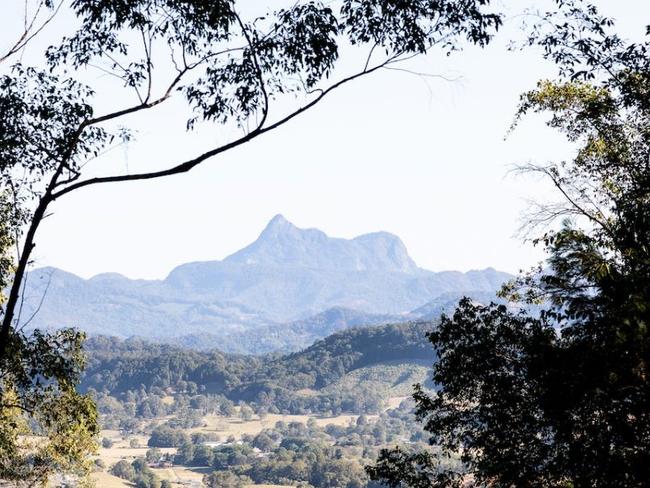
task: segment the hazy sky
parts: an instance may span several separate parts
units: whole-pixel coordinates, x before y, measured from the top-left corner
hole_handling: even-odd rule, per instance
[[[163,278],[174,266],[189,261],[221,259],[254,240],[270,218],[278,212],[300,227],[316,227],[335,237],[351,237],[381,229],[400,235],[417,265],[433,270],[468,270],[490,266],[512,272],[537,262],[541,254],[516,236],[528,198],[549,198],[549,189],[539,181],[508,176],[508,171],[515,163],[555,161],[570,156],[570,148],[538,118],[527,119],[516,132],[504,140],[521,92],[533,88],[537,79],[553,76],[555,70],[534,51],[509,53],[505,47],[509,39],[521,36],[518,18],[512,18],[488,50],[470,48],[447,59],[435,54],[410,65],[413,69],[444,75],[458,80],[424,79],[404,73],[384,71],[339,90],[315,109],[278,130],[204,164],[188,174],[163,180],[91,187],[62,198],[37,236],[36,265],[53,265],[86,277],[105,271],[118,272],[133,278]],[[137,142],[109,153],[94,165],[138,171],[193,155],[214,142],[226,140],[233,133],[216,129],[187,135],[183,133],[184,120],[173,105],[152,117],[132,120],[139,130]],[[600,0],[603,11],[620,19],[620,30],[631,37],[639,37],[650,20],[650,2],[639,0]],[[512,1],[510,12],[520,12],[527,2]],[[8,16],[0,16],[0,32],[6,31]]]

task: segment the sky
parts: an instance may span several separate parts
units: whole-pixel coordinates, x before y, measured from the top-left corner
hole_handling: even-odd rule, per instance
[[[350,238],[367,232],[388,231],[400,236],[417,265],[434,271],[494,268],[515,273],[534,264],[544,256],[519,234],[529,200],[549,200],[555,196],[545,182],[512,174],[513,166],[524,163],[543,163],[570,158],[572,148],[538,116],[527,117],[514,133],[507,135],[521,93],[533,88],[538,79],[555,76],[555,69],[534,50],[510,52],[506,47],[511,38],[521,38],[520,18],[513,15],[487,49],[470,47],[449,57],[434,53],[410,65],[411,70],[441,75],[448,79],[424,78],[403,72],[383,71],[339,89],[312,110],[281,128],[206,163],[187,174],[155,181],[98,186],[72,193],[59,200],[37,235],[34,266],[55,266],[87,278],[102,272],[117,272],[132,278],[163,279],[173,267],[186,262],[222,259],[253,241],[273,215],[280,213],[299,227],[317,227],[332,236]],[[173,102],[152,116],[136,117],[129,121],[138,130],[136,141],[107,153],[89,168],[90,175],[116,169],[133,172],[164,166],[236,135],[235,129],[204,128],[188,135],[184,130],[182,103]],[[604,12],[618,19],[620,33],[639,38],[650,18],[650,2],[637,0],[597,1]],[[99,85],[100,110],[121,104],[117,90],[98,73],[86,74]],[[541,2],[498,2],[515,15]],[[11,15],[0,17],[0,46],[11,33]],[[43,33],[42,43],[66,30],[66,18]],[[39,46],[24,54],[25,63]]]

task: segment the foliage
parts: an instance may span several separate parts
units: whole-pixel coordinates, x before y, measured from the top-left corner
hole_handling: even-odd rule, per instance
[[[75,190],[102,183],[150,179],[187,172],[204,161],[269,132],[311,108],[339,86],[437,47],[450,53],[465,42],[484,46],[501,23],[501,17],[488,9],[489,0],[413,0],[408,2],[342,1],[338,11],[320,1],[299,2],[274,12],[254,12],[249,20],[240,15],[241,5],[233,0],[143,0],[119,1],[107,0],[41,1],[31,20],[27,0],[24,9],[24,32],[0,58],[0,66],[8,66],[0,75],[0,187],[2,218],[0,242],[0,289],[10,289],[0,315],[0,414],[2,418],[0,478],[44,477],[52,470],[78,469],[81,455],[92,450],[92,438],[97,430],[94,406],[90,398],[75,392],[79,369],[83,364],[80,347],[83,335],[67,329],[51,335],[38,332],[29,337],[20,332],[31,319],[21,322],[21,298],[38,228],[56,200]],[[237,124],[245,133],[222,145],[150,172],[124,174],[117,172],[99,177],[86,176],[86,165],[120,142],[130,141],[133,132],[120,125],[127,116],[153,109],[176,95],[183,97],[188,109],[187,127],[192,130],[198,123]],[[63,25],[63,38],[46,40],[46,69],[21,64],[23,49],[54,19],[60,10],[76,20]],[[107,106],[118,100],[125,105],[109,113],[97,114],[99,85],[89,86],[79,80],[87,70],[97,70],[119,81]],[[356,73],[333,81],[331,77],[343,42],[366,48],[365,61]],[[18,441],[27,431],[21,419],[24,414],[39,426],[37,430],[51,441],[27,456]],[[268,115],[277,100],[288,94],[301,96],[302,104],[272,121]],[[144,474],[135,484],[153,484]],[[15,268],[10,251],[16,245]],[[152,410],[152,405],[145,405],[144,414]]]
[[[155,448],[151,449],[148,449],[145,455],[145,460],[146,458],[147,463],[154,463],[158,462],[161,458],[162,457],[162,453],[159,449]]]
[[[238,475],[228,472],[215,471],[203,477],[203,484],[210,488],[243,488],[249,485],[251,481],[248,477]]]
[[[0,479],[16,483],[43,483],[55,472],[68,472],[83,478],[91,472],[92,464],[85,456],[96,449],[95,438],[98,432],[97,411],[89,395],[81,395],[76,390],[85,361],[82,347],[85,335],[69,328],[50,333],[38,331],[27,334],[19,330],[9,337],[5,345],[9,355],[0,357]],[[17,228],[21,225],[23,217],[21,209],[15,205],[17,196],[9,190],[0,194],[0,288],[5,289],[15,268],[10,250],[16,243]],[[0,295],[0,302],[6,298]]]
[[[165,425],[164,425],[154,429],[148,442],[148,447],[160,447],[164,448],[173,447],[178,447],[189,442],[189,435],[182,430],[171,428]]]
[[[420,368],[413,361],[431,361],[434,355],[424,342],[426,332],[434,327],[429,322],[359,328],[341,332],[318,342],[304,351],[280,357],[271,355],[260,357],[229,355],[214,351],[206,353],[132,340],[124,341],[100,337],[89,339],[87,346],[89,361],[82,387],[98,389],[95,395],[104,423],[119,428],[119,421],[175,415],[167,424],[171,427],[190,427],[200,425],[202,415],[213,413],[229,416],[234,412],[234,402],[245,401],[259,414],[268,411],[295,413],[326,412],[337,414],[343,411],[362,412],[377,412],[383,405],[390,386],[404,375],[404,381],[408,381],[409,371]],[[164,404],[163,399],[172,393],[175,399],[174,404]],[[384,363],[399,360],[409,362],[399,367]],[[371,386],[361,386],[362,379],[373,379]],[[247,407],[243,407],[244,415],[252,415]],[[303,394],[307,387],[313,394]]]
[[[444,317],[439,328],[429,336],[439,358],[432,375],[440,390],[434,397],[416,389],[417,412],[432,440],[449,453],[461,452],[464,470],[450,470],[438,465],[440,459],[425,452],[406,454],[400,450],[384,451],[369,474],[393,487],[471,486],[565,486],[580,487],[643,486],[647,484],[650,446],[649,381],[650,337],[648,333],[650,293],[650,139],[650,69],[649,44],[627,44],[610,32],[613,22],[600,16],[595,8],[576,1],[558,1],[559,13],[551,13],[534,31],[530,41],[539,43],[559,66],[563,79],[543,82],[523,96],[520,115],[535,111],[551,113],[550,124],[578,146],[572,161],[545,167],[527,167],[548,176],[564,199],[564,204],[541,205],[532,223],[550,224],[559,217],[564,219],[560,228],[548,230],[538,241],[548,250],[548,266],[527,274],[503,291],[511,297],[545,305],[539,318],[511,312],[501,305],[478,306],[465,299],[451,318]]]
[[[113,475],[131,482],[138,488],[161,488],[161,481],[155,473],[148,467],[147,462],[144,458],[137,458],[130,463],[124,459],[119,461],[112,467],[110,471]]]
[[[55,472],[69,472],[83,478],[92,470],[92,464],[86,455],[96,450],[96,437],[99,431],[96,408],[90,396],[81,394],[76,390],[84,362],[82,347],[84,335],[74,330],[65,329],[52,333],[44,333],[37,331],[30,335],[13,334],[8,350],[12,353],[2,363],[0,382],[0,479],[24,482],[42,482]]]
[[[127,460],[121,460],[111,467],[110,473],[117,477],[130,481],[135,479],[135,470],[132,465]]]
[[[174,464],[198,467],[210,466],[218,472],[248,477],[255,483],[308,486],[322,488],[375,486],[367,477],[362,468],[363,460],[369,460],[376,456],[378,448],[406,438],[412,447],[425,446],[425,438],[420,427],[412,424],[413,402],[404,402],[399,408],[390,410],[371,420],[361,416],[357,420],[346,425],[331,424],[321,428],[312,417],[306,424],[301,422],[277,422],[274,428],[265,429],[254,437],[243,436],[239,442],[232,439],[221,445],[210,447],[206,445],[186,444],[179,448],[174,458]]]
[[[46,41],[49,47],[42,53],[47,70],[12,62],[24,45],[43,29],[30,33],[31,25],[25,17],[26,32],[9,52],[0,56],[0,63],[9,66],[0,76],[0,106],[1,110],[0,189],[11,192],[24,214],[25,227],[16,228],[23,237],[1,327],[0,357],[4,355],[9,333],[17,326],[17,305],[38,228],[52,203],[72,191],[102,183],[144,180],[184,173],[207,160],[273,130],[305,112],[342,85],[427,52],[434,47],[449,53],[467,43],[485,46],[501,23],[500,15],[489,10],[489,0],[415,0],[407,2],[343,1],[336,8],[318,1],[300,1],[275,11],[241,5],[233,0],[206,1],[202,0],[135,0],[128,2],[77,0],[73,2],[44,2],[53,12],[50,22],[59,10],[77,20],[63,25],[63,38]],[[102,177],[86,177],[86,165],[120,142],[127,142],[134,136],[124,122],[131,114],[151,112],[175,96],[184,99],[187,128],[191,130],[198,124],[233,124],[243,130],[243,134],[182,161],[167,161],[163,167],[148,172],[125,174],[114,170]],[[344,77],[334,78],[341,44],[354,45],[361,53],[358,70]],[[101,100],[101,91],[80,81],[86,70],[97,70],[117,81],[108,100]],[[280,99],[294,100],[292,109],[274,118],[270,116]],[[124,106],[98,115],[96,107],[119,98]]]

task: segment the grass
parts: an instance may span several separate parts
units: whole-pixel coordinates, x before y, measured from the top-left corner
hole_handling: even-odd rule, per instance
[[[112,475],[107,472],[102,471],[93,473],[91,477],[94,481],[97,487],[106,488],[117,488],[132,487],[133,485],[126,481]]]
[[[190,429],[189,432],[217,433],[224,440],[230,436],[240,439],[243,434],[256,435],[264,429],[274,427],[277,422],[282,421],[287,423],[292,422],[299,422],[305,424],[310,418],[314,418],[317,424],[322,427],[329,424],[333,424],[343,426],[356,421],[358,415],[341,415],[334,417],[321,417],[305,415],[292,415],[268,414],[263,419],[255,418],[247,422],[235,417],[226,417],[215,415],[209,415],[204,418],[206,426]]]
[[[175,486],[179,487],[183,486],[187,487],[192,482],[201,483],[203,476],[209,472],[209,468],[197,468],[174,467],[170,468],[152,468],[159,478],[169,480]],[[112,475],[107,472],[96,472],[91,476],[98,488],[132,488],[133,484]],[[279,485],[263,484],[261,485],[248,485],[248,487],[263,488],[293,488],[286,485]]]
[[[333,384],[327,387],[322,391],[354,391],[363,388],[378,392],[388,398],[404,397],[412,394],[414,383],[426,384],[430,373],[430,367],[425,362],[415,361],[393,361],[357,369],[347,374]]]

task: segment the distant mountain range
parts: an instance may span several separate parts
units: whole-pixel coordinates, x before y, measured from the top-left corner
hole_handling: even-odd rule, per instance
[[[195,347],[220,347],[223,351],[256,352],[297,350],[333,332],[351,327],[422,318],[435,318],[444,310],[450,311],[462,295],[476,296],[479,301],[488,300],[511,275],[491,269],[466,272],[432,272],[419,268],[410,257],[403,243],[397,236],[384,232],[368,234],[351,239],[331,238],[318,229],[300,229],[279,215],[271,220],[255,242],[221,261],[195,262],[178,266],[163,280],[132,280],[115,273],[101,274],[87,280],[55,268],[40,268],[29,273],[21,319],[32,327],[50,328],[76,326],[90,333],[124,337],[137,336],[164,342],[177,342]]]

